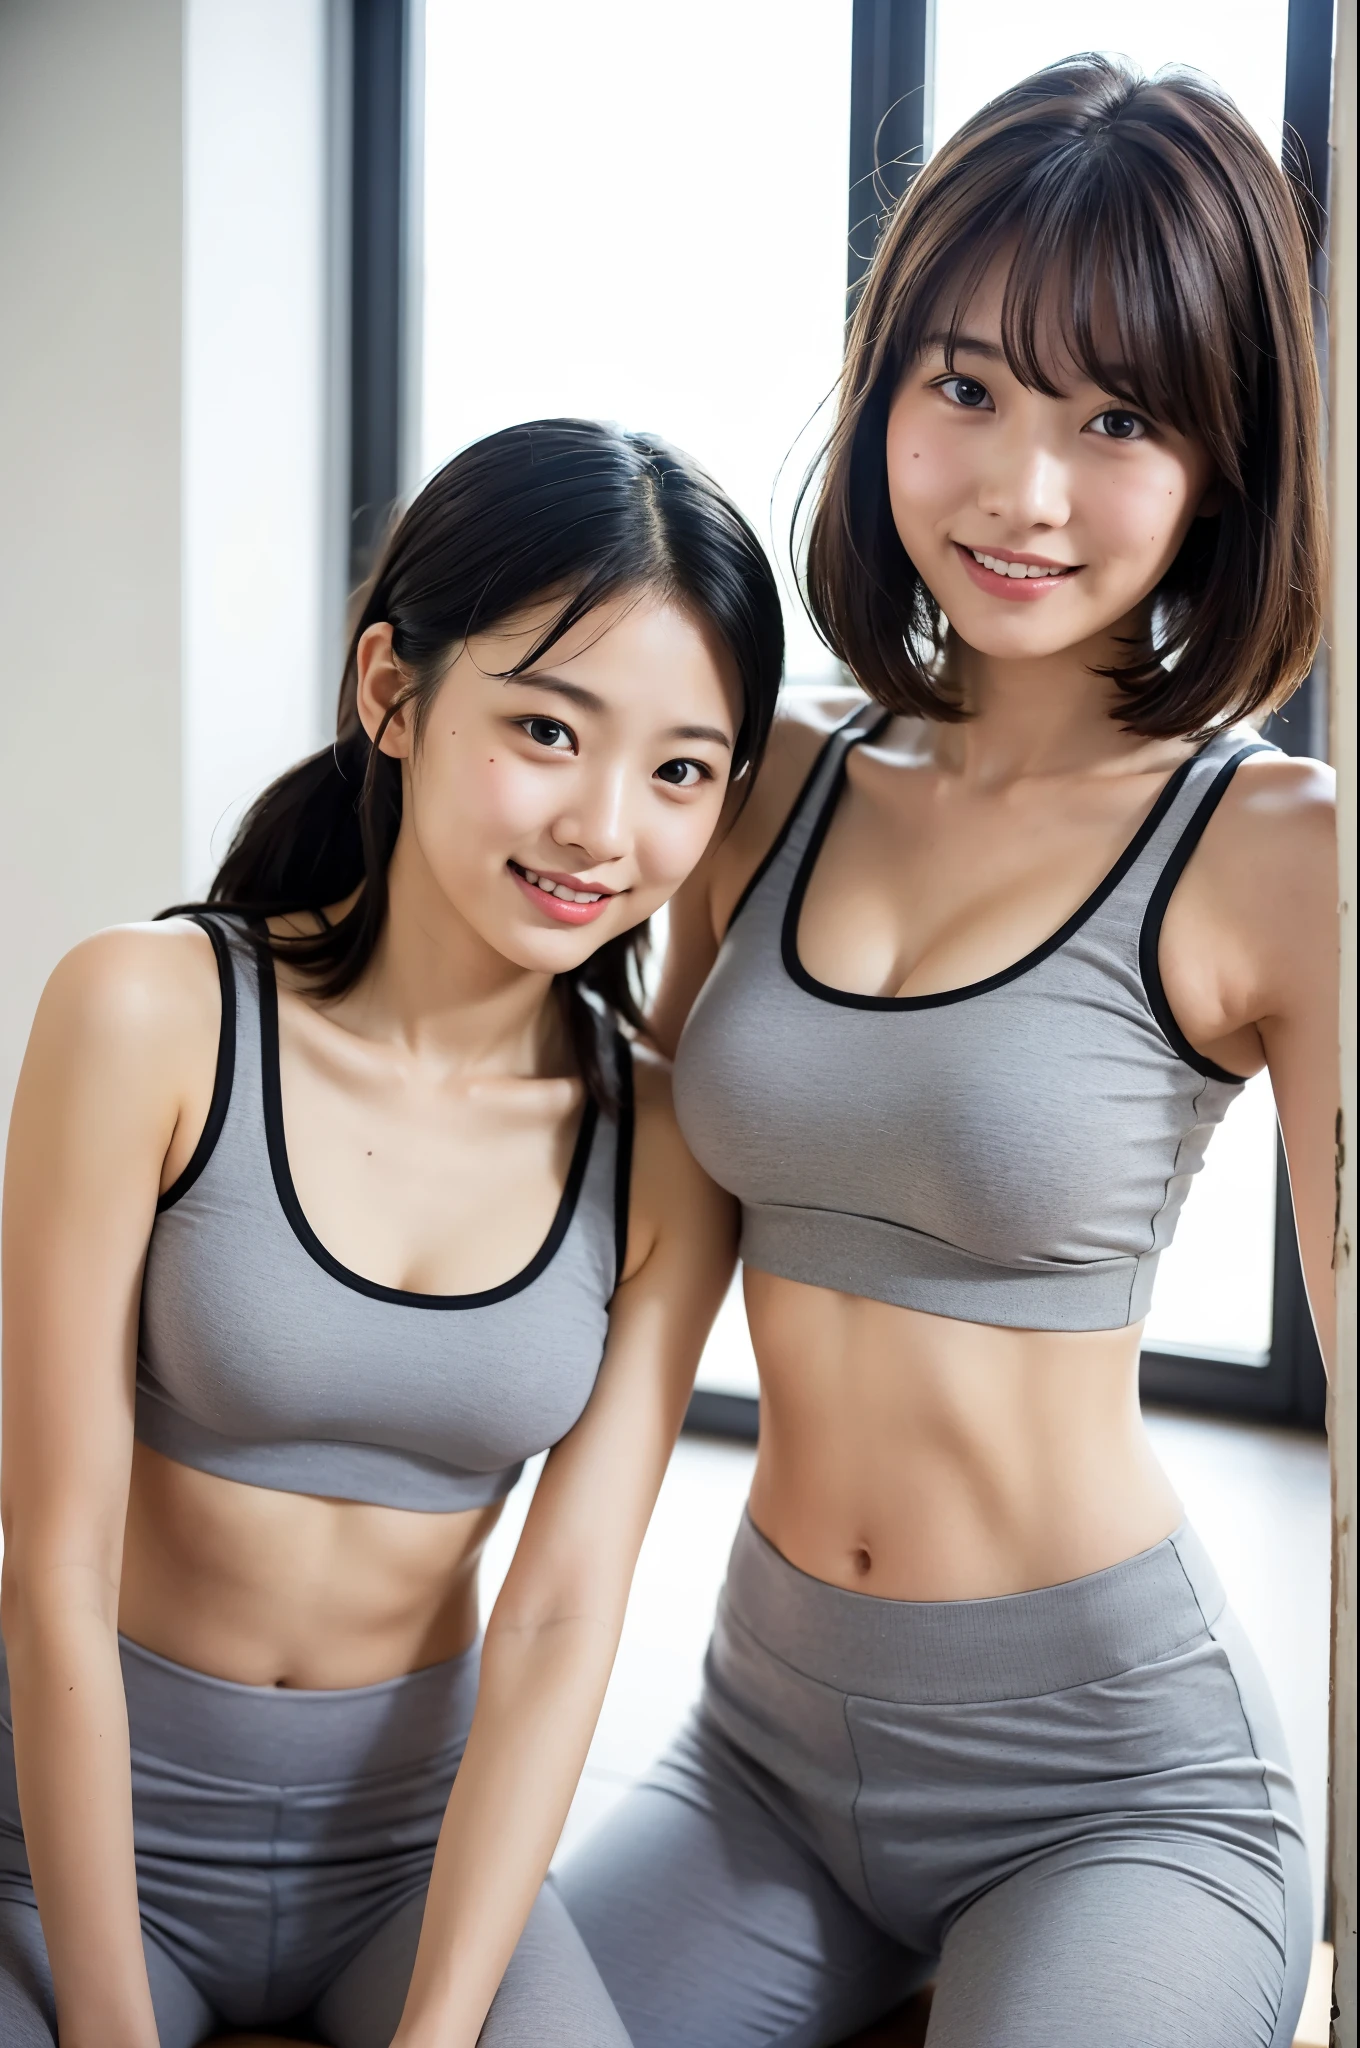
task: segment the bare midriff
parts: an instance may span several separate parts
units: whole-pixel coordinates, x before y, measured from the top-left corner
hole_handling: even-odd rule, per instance
[[[426,1513],[247,1486],[176,1463],[138,1443],[134,1452],[119,1605],[119,1630],[134,1643],[196,1671],[246,1685],[336,1690],[373,1684],[456,1657],[474,1642],[478,1626],[477,1573],[481,1553],[501,1505],[454,1513]]]
[[[1137,1405],[1139,1327],[1084,1333],[1013,1330],[957,1321],[779,1278],[747,1267],[744,1290],[762,1387],[760,1443],[749,1508],[756,1527],[798,1570],[837,1586],[890,1599],[932,1601],[996,1597],[1064,1582],[1108,1567],[1165,1539],[1182,1519],[1178,1499],[1153,1454]]]

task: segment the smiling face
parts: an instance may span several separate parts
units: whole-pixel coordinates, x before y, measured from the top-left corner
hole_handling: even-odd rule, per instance
[[[1145,637],[1149,599],[1176,556],[1193,519],[1208,507],[1214,472],[1200,444],[1131,410],[1116,395],[1090,382],[1057,340],[1049,353],[1057,398],[1026,387],[1008,366],[1000,341],[1006,267],[995,266],[963,313],[951,361],[946,356],[947,309],[895,393],[887,428],[887,471],[892,514],[901,542],[954,631],[966,645],[992,658],[1031,659],[1109,641],[1111,635]]]
[[[403,763],[403,821],[390,872],[394,909],[398,890],[415,890],[427,920],[451,918],[516,967],[557,975],[578,966],[604,942],[640,924],[672,896],[702,856],[722,813],[742,701],[732,660],[715,634],[673,603],[635,591],[581,620],[524,674],[506,676],[535,646],[558,609],[551,604],[471,638],[442,677],[416,733],[413,705],[398,708],[379,744]],[[371,738],[408,679],[392,659],[390,626],[373,626],[360,643],[358,708]]]

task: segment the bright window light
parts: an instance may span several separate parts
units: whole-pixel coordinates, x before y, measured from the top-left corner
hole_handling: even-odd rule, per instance
[[[1283,117],[1288,0],[1140,0],[1057,0],[1019,16],[1010,0],[936,0],[934,37],[935,61],[930,131],[936,147],[988,100],[1035,69],[1078,52],[1096,50],[1128,57],[1148,74],[1173,63],[1201,70],[1233,98],[1276,156],[1280,152]]]
[[[597,416],[658,433],[691,453],[732,493],[784,571],[791,676],[827,674],[832,666],[788,585],[788,521],[798,481],[816,445],[811,423],[838,376],[845,313],[851,0],[690,0],[680,9],[639,6],[635,0],[528,0],[512,9],[426,0],[423,466],[428,473],[469,441],[513,421],[554,414]]]

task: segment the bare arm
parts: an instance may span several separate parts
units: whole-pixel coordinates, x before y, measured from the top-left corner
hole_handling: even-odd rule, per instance
[[[1191,1043],[1231,1072],[1248,1074],[1268,1065],[1285,1146],[1305,1280],[1323,1354],[1330,1370],[1336,1338],[1332,1258],[1335,1221],[1336,1125],[1340,1099],[1338,886],[1333,783],[1330,771],[1314,762],[1265,757],[1242,764],[1168,907],[1160,954],[1164,985],[1174,1014]]]
[[[3,1628],[10,1679],[18,1785],[27,1846],[53,1977],[63,2048],[155,2048],[157,2037],[141,1942],[133,1851],[128,1732],[117,1638],[118,1591],[132,1452],[134,1371],[141,1273],[161,1178],[182,1108],[173,1077],[184,1064],[186,1023],[204,1024],[217,995],[210,959],[185,961],[197,937],[129,931],[106,934],[69,955],[52,977],[35,1021],[10,1124],[4,1206]],[[188,963],[188,1015],[174,997]]]
[[[1335,1359],[1336,1311],[1333,1259],[1336,1210],[1338,1120],[1340,1100],[1338,883],[1334,800],[1330,777],[1318,772],[1299,791],[1280,832],[1280,857],[1269,887],[1265,993],[1258,1026],[1269,1069],[1285,1147],[1305,1281],[1322,1352],[1329,1374]]]
[[[672,1119],[666,1075],[654,1066],[640,1070],[638,1136],[626,1275],[612,1302],[607,1354],[583,1419],[548,1458],[512,1564],[487,1628],[475,1720],[441,1831],[410,1990],[394,2048],[472,2048],[551,1859],[589,1746],[618,1644],[636,1558],[683,1414],[704,1340],[731,1275],[736,1227],[730,1206],[690,1159]]]

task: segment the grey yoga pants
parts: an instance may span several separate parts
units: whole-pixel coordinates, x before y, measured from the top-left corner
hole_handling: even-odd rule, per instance
[[[267,2029],[295,2024],[333,2048],[388,2048],[408,1987],[435,1843],[476,1700],[479,1651],[387,1683],[337,1693],[239,1686],[189,1671],[124,1641],[122,1657],[132,1743],[134,1828],[143,1937],[162,2048],[191,2048],[225,2026]],[[549,1884],[540,1895],[481,2035],[486,2048],[628,2048],[627,2039],[579,1937]],[[7,1676],[0,1656],[0,2043],[5,2048],[54,2048],[56,2029],[47,1957],[28,1869],[16,1798]]]
[[[890,1602],[841,1590],[797,1572],[746,1520],[736,1542],[695,1718],[668,1754],[568,1862],[559,1885],[637,2048],[817,2048],[880,2016],[929,1976],[938,1978],[928,2048],[1288,2048],[1303,1999],[1311,1942],[1309,1881],[1296,1797],[1266,1686],[1198,1540],[1185,1528],[1151,1550],[1088,1578],[1011,1598],[941,1603]]]

